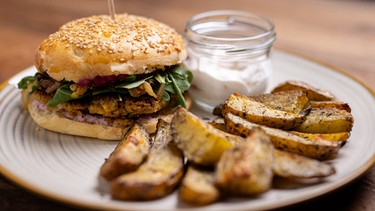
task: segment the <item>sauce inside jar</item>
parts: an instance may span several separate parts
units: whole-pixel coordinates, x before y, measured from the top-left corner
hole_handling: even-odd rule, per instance
[[[272,44],[275,39],[274,26],[270,21],[260,16],[249,13],[238,11],[223,10],[221,11],[213,11],[200,14],[189,20],[185,32],[185,37],[187,41],[188,52],[189,58],[185,61],[185,65],[193,72],[194,76],[190,92],[196,105],[210,112],[217,105],[224,102],[229,96],[235,92],[246,95],[253,95],[262,93],[266,91],[272,70],[269,54]]]

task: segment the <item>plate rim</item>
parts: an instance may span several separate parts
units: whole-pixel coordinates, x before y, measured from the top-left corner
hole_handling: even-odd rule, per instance
[[[44,190],[36,185],[30,183],[17,176],[0,163],[0,173],[10,181],[19,186],[42,198],[54,201],[57,203],[62,203],[69,206],[74,207],[94,209],[106,209],[106,206],[98,204],[90,204],[90,202],[84,202],[63,196]],[[375,154],[361,166],[357,168],[357,170],[350,173],[343,177],[340,181],[318,193],[314,193],[307,197],[301,198],[297,201],[293,200],[285,200],[282,204],[267,206],[267,209],[273,209],[293,206],[303,202],[311,201],[333,191],[338,190],[350,184],[368,171],[375,163]],[[273,51],[310,62],[329,69],[329,70],[345,76],[357,83],[364,88],[375,98],[375,91],[365,83],[359,79],[343,69],[311,57],[303,55],[290,51],[277,49]],[[0,93],[8,86],[13,86],[9,82],[11,78],[0,84]],[[184,210],[184,208],[176,207],[175,210]],[[19,72],[21,72],[34,66],[30,66]],[[129,207],[124,209],[128,210],[133,208]]]

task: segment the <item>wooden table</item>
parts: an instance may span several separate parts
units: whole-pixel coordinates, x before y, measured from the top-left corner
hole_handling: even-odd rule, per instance
[[[274,46],[279,49],[305,56],[325,63],[343,70],[362,82],[366,86],[375,90],[375,1],[348,0],[344,1],[324,0],[286,0],[282,1],[274,0],[263,1],[243,0],[190,0],[186,1],[150,0],[134,1],[116,1],[116,13],[126,12],[155,18],[172,26],[182,33],[186,22],[191,16],[204,11],[219,9],[234,9],[250,11],[268,17],[276,24],[277,40]],[[35,50],[40,42],[66,22],[78,18],[90,15],[108,13],[107,0],[67,0],[61,1],[39,0],[13,0],[0,2],[0,83],[4,82],[11,76],[33,64]],[[375,210],[375,166],[374,166],[356,181],[340,189],[322,197],[288,208],[292,210],[319,209],[323,208],[335,210]],[[24,190],[0,175],[0,210],[71,210],[78,209],[49,200]]]

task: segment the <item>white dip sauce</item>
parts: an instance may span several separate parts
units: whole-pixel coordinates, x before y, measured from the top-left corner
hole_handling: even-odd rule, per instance
[[[194,76],[190,90],[189,90],[195,103],[200,107],[210,112],[217,105],[224,102],[229,96],[235,92],[248,96],[260,94],[265,92],[267,88],[272,70],[270,59],[268,58],[263,59],[259,58],[250,65],[248,60],[243,64],[244,62],[226,59],[219,61],[211,58],[201,57],[191,55],[192,51],[188,53],[195,58],[193,59],[189,59],[184,63],[192,72]]]
[[[188,69],[192,71],[194,75],[191,87],[189,91],[193,98],[195,104],[207,111],[211,112],[213,108],[219,104],[224,103],[229,96],[235,92],[247,96],[260,94],[266,91],[272,71],[271,62],[269,57],[269,53],[275,38],[274,26],[272,22],[261,16],[243,11],[225,10],[219,10],[205,12],[192,17],[188,22],[185,31],[185,37],[187,41],[187,49],[189,58],[184,62]]]

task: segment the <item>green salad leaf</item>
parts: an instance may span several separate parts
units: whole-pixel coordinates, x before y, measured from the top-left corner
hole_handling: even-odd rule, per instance
[[[126,77],[121,83],[111,87],[96,88],[93,90],[88,90],[82,95],[77,98],[72,97],[72,92],[70,88],[71,82],[67,82],[56,90],[56,92],[51,100],[47,104],[48,107],[53,107],[61,103],[76,99],[79,99],[87,96],[94,95],[98,95],[104,93],[116,93],[120,101],[122,101],[121,95],[125,95],[129,93],[129,89],[135,88],[143,84],[144,82],[153,78],[160,84],[163,84],[164,90],[162,97],[162,100],[167,101],[171,100],[170,94],[176,94],[178,98],[177,104],[186,107],[186,103],[184,98],[183,93],[189,89],[193,76],[190,71],[185,69],[181,65],[177,65],[172,67],[167,71],[160,72],[154,75],[145,78],[139,79],[134,75]],[[37,76],[28,76],[21,79],[17,86],[21,89],[26,89],[29,83],[34,83],[30,91],[32,92],[40,87],[37,84]],[[158,90],[160,88],[153,88]]]
[[[145,82],[147,80],[153,77],[151,76],[148,77],[140,80],[130,82],[130,83],[128,82],[118,85],[115,86],[116,89],[130,89],[135,88],[139,86]]]
[[[59,104],[60,103],[69,101],[73,99],[71,96],[72,92],[70,89],[70,84],[66,84],[57,89],[57,90],[53,98],[47,103],[47,107],[53,107]]]
[[[37,83],[37,79],[35,75],[33,76],[27,76],[21,79],[21,81],[17,84],[19,89],[26,89],[28,88],[28,84],[30,84],[31,82],[32,85],[29,91],[29,94],[33,93],[35,90],[39,89],[39,87]]]
[[[168,82],[166,85],[166,90],[171,93],[177,94],[178,97],[177,104],[186,107],[186,102],[183,93],[189,89],[190,88],[190,84],[193,78],[193,76],[191,72],[185,69],[181,66],[175,66],[171,71],[167,73],[166,81]]]
[[[28,83],[32,83],[36,81],[38,79],[34,76],[27,76],[23,78],[22,78],[20,82],[17,84],[19,89],[26,89],[28,84]]]

